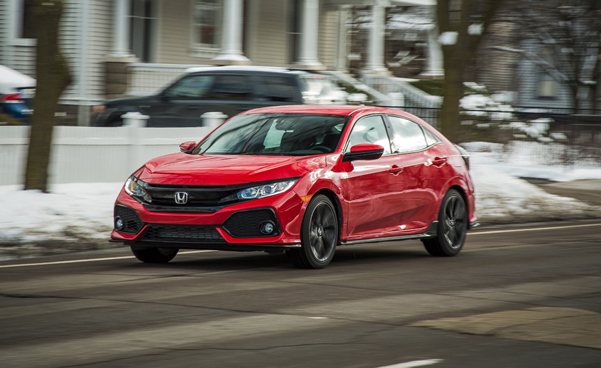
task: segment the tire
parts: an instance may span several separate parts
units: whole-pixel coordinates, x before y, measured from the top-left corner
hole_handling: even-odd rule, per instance
[[[422,241],[428,253],[433,256],[444,256],[449,257],[457,255],[461,250],[465,242],[467,231],[467,214],[465,201],[458,191],[451,189],[446,194],[442,202],[438,217],[437,237],[426,239]]]
[[[332,261],[338,242],[339,233],[338,218],[334,206],[330,200],[324,195],[316,195],[311,201],[308,206],[304,216],[301,231],[301,248],[288,250],[287,254],[293,265],[300,268],[317,269],[326,267]]]
[[[131,247],[131,251],[138,260],[145,263],[167,263],[173,259],[177,254],[179,250],[178,248],[137,248]]]

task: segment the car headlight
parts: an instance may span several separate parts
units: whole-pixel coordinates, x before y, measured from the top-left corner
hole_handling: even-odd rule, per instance
[[[138,199],[143,200],[146,202],[151,203],[152,199],[145,189],[148,184],[140,180],[134,176],[130,176],[127,180],[124,186],[125,191],[131,196]]]
[[[243,200],[252,199],[256,199],[270,196],[282,193],[288,190],[296,183],[297,179],[292,179],[294,180],[289,180],[257,186],[244,189],[237,193],[237,198]]]

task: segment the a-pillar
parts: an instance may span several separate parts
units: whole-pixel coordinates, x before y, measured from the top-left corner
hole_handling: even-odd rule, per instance
[[[242,49],[243,25],[243,4],[242,0],[224,0],[224,18],[223,20],[224,28],[222,32],[222,50],[220,54],[212,60],[218,61],[218,64],[237,65],[247,65],[252,62],[247,57],[243,55]]]
[[[300,46],[299,59],[295,64],[301,68],[311,70],[326,70],[325,66],[318,60],[318,54],[319,4],[319,0],[303,0],[302,27],[301,42]]]
[[[369,41],[369,49],[368,62],[364,71],[371,74],[390,74],[389,70],[385,67],[384,62],[385,26],[386,22],[385,15],[385,7],[381,1],[377,1],[375,5],[372,6],[372,14],[371,27]]]

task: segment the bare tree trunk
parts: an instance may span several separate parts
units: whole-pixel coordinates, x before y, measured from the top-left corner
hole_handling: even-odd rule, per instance
[[[36,92],[33,105],[34,113],[32,117],[24,190],[35,189],[47,192],[48,176],[48,169],[50,161],[54,123],[54,117],[57,104],[62,93],[71,82],[71,76],[67,62],[59,50],[58,41],[59,22],[63,12],[63,0],[35,0],[33,9],[35,22],[35,33],[37,40],[36,55],[36,77],[37,81]]]
[[[445,0],[439,0],[437,8],[437,17],[440,31],[450,33],[456,34],[456,42],[442,45],[445,74],[443,88],[443,101],[440,114],[440,127],[443,134],[450,140],[454,142],[459,142],[461,138],[460,129],[461,125],[460,120],[460,101],[464,93],[464,89],[463,84],[466,61],[470,60],[466,54],[470,51],[468,47],[468,36],[467,29],[469,25],[470,7],[470,0],[463,0],[460,5],[461,9],[451,9],[453,1]],[[454,12],[451,16],[450,12]]]
[[[456,42],[451,44],[443,44],[442,47],[445,73],[443,89],[443,101],[440,116],[440,125],[442,133],[452,141],[459,142],[463,139],[461,134],[460,101],[464,94],[464,86],[466,67],[472,64],[482,38],[482,34],[476,35],[469,35],[468,29],[474,15],[478,14],[484,33],[505,0],[492,0],[485,2],[481,0],[478,2],[470,0],[438,0],[436,11],[438,28],[441,33],[451,33],[456,34]],[[486,8],[478,8],[484,4]]]

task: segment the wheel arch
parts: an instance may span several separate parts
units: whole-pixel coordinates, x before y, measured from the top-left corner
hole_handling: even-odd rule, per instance
[[[339,245],[341,241],[342,234],[343,214],[342,207],[339,199],[337,195],[333,191],[329,189],[323,188],[316,192],[313,196],[320,195],[318,194],[324,195],[331,201],[334,206],[336,212],[338,225],[338,241],[337,245]]]
[[[464,189],[464,188],[457,184],[455,184],[448,188],[446,193],[445,194],[449,191],[453,189],[457,191],[461,196],[466,206],[466,211],[468,211],[467,215],[468,217],[468,222],[467,227],[468,225],[468,231],[471,227],[471,224],[469,220],[470,213],[468,212],[470,211],[469,207],[469,200],[467,194]]]

